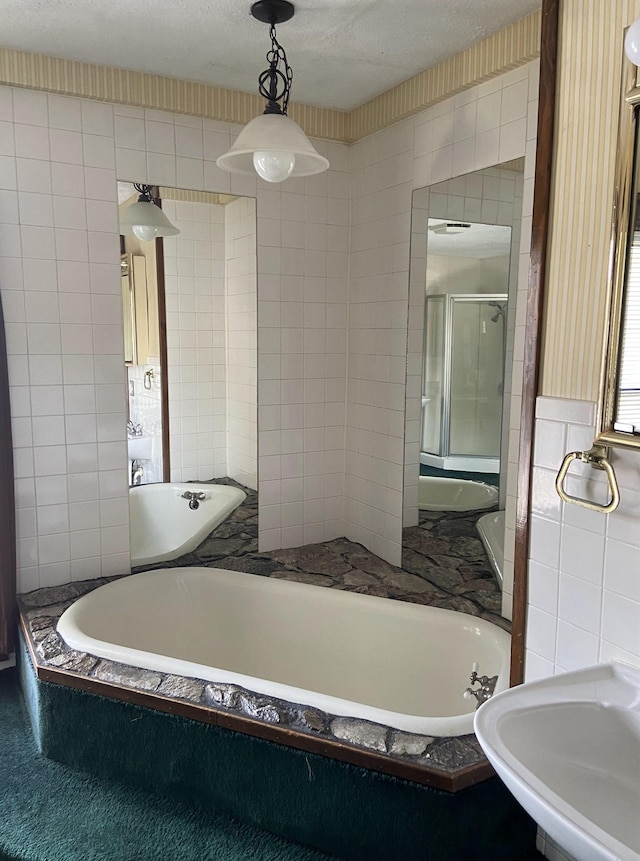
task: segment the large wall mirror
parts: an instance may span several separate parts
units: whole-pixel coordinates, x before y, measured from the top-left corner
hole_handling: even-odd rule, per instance
[[[508,452],[524,159],[519,159],[416,190],[413,195],[410,282],[410,358],[408,374],[403,539],[403,567],[431,582],[435,605],[486,617],[508,627],[511,607],[503,608],[505,508],[509,467]]]
[[[623,78],[616,188],[614,204],[614,226],[613,245],[615,253],[611,284],[611,298],[607,339],[607,358],[603,381],[599,423],[600,433],[596,442],[640,449],[640,209],[638,198],[640,191],[640,137],[639,133],[640,87],[636,86],[637,68],[625,60]]]
[[[130,502],[131,557],[133,569],[169,561],[176,565],[188,553],[201,554],[208,561],[215,557],[216,511],[233,505],[236,541],[252,547],[257,541],[257,286],[255,198],[160,187],[153,194],[178,234],[146,242],[131,234],[121,236],[121,275],[123,296],[128,424],[128,472],[131,489]],[[173,521],[189,504],[198,511],[189,518],[189,532],[174,539],[156,529],[154,512],[175,504],[176,495],[197,494],[180,504]],[[131,183],[118,183],[120,213],[139,199]],[[232,527],[227,521],[224,538]]]

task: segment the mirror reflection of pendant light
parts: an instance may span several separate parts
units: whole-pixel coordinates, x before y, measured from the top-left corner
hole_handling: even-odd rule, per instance
[[[443,222],[429,227],[429,230],[439,234],[457,234],[462,233],[466,230],[471,228],[471,224],[460,222]]]
[[[329,161],[317,152],[299,125],[287,116],[287,111],[293,73],[287,62],[286,53],[277,41],[275,25],[291,19],[295,10],[293,4],[285,0],[259,0],[251,6],[251,13],[257,20],[270,24],[271,49],[267,54],[269,68],[261,73],[258,81],[260,94],[267,99],[264,113],[250,121],[242,130],[228,152],[220,156],[216,161],[219,167],[232,173],[252,174],[255,170],[262,179],[274,183],[281,182],[290,176],[299,177],[319,173],[329,168]]]
[[[120,216],[120,234],[125,235],[134,235],[144,241],[151,241],[158,237],[171,236],[181,232],[169,220],[154,200],[151,186],[134,183],[134,187],[140,194],[138,201],[125,209]]]

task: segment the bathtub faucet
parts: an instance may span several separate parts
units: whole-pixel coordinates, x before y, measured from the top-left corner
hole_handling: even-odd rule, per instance
[[[181,496],[181,498],[189,499],[189,508],[192,510],[196,510],[199,508],[200,502],[206,498],[205,492],[197,492],[185,491]]]
[[[498,678],[497,675],[490,677],[486,675],[478,676],[479,665],[475,662],[472,667],[472,672],[470,678],[471,685],[479,685],[478,688],[467,687],[463,694],[466,699],[473,697],[477,700],[476,710],[478,708],[493,695]]]

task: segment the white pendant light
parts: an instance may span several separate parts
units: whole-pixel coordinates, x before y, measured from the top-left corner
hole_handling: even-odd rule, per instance
[[[153,200],[151,186],[138,184],[134,184],[134,188],[141,193],[138,201],[125,209],[120,218],[120,234],[125,235],[134,235],[144,241],[151,241],[158,237],[172,236],[180,233],[179,229],[174,226],[160,208]]]
[[[276,40],[275,25],[291,18],[295,12],[293,4],[285,0],[259,0],[251,6],[251,14],[258,20],[270,24],[271,49],[267,55],[270,65],[259,77],[259,92],[268,100],[264,113],[250,121],[240,133],[228,152],[219,157],[216,162],[219,167],[232,173],[250,174],[255,172],[267,182],[278,183],[290,177],[302,177],[322,172],[329,167],[329,161],[315,149],[300,126],[286,115],[293,73],[287,62],[285,51]]]

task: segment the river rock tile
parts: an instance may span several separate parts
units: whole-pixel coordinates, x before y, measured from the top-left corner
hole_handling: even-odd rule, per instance
[[[220,558],[237,552],[246,547],[246,541],[239,537],[226,539],[208,537],[194,552],[199,560],[210,560]]]
[[[195,679],[182,677],[174,675],[168,675],[162,679],[158,689],[158,693],[174,698],[187,700],[193,702],[200,702],[205,688],[204,683]]]
[[[342,582],[345,587],[372,586],[380,586],[380,581],[373,575],[360,570],[350,570],[342,576]]]
[[[382,752],[387,752],[387,737],[388,731],[386,727],[363,721],[337,717],[333,720],[330,727],[334,736],[355,745]]]
[[[87,591],[92,591],[87,588],[86,581],[75,582],[53,587],[48,587],[20,596],[25,607],[30,608],[42,607],[72,601],[79,597]],[[105,580],[99,580],[99,585],[105,583]]]
[[[477,538],[466,536],[459,536],[452,541],[450,548],[454,553],[469,559],[486,560],[486,554],[482,542]]]
[[[298,714],[298,722],[306,729],[315,732],[322,732],[326,729],[327,723],[326,715],[321,711],[307,707],[302,707]]]
[[[216,684],[212,683],[205,686],[204,697],[204,701],[227,708],[239,708],[241,691],[237,686],[230,684]]]
[[[405,570],[425,580],[446,591],[450,591],[459,585],[463,582],[462,576],[457,568],[447,567],[431,564],[428,559],[410,549],[405,549],[403,555],[403,562]]]
[[[147,691],[156,691],[162,680],[162,675],[155,672],[109,661],[100,660],[92,675],[99,680]]]
[[[432,765],[447,771],[452,772],[481,761],[484,755],[478,752],[474,746],[467,743],[468,736],[462,736],[453,738],[441,739],[439,744],[431,746],[421,760],[426,764]]]
[[[241,535],[246,529],[246,524],[242,521],[235,521],[227,520],[215,529],[215,537],[225,539]]]
[[[239,705],[242,711],[248,716],[270,723],[281,723],[286,722],[286,711],[274,702],[263,699],[259,699],[249,693],[241,692],[239,700]]]
[[[417,593],[428,592],[432,590],[432,586],[429,582],[413,573],[406,572],[401,569],[396,569],[395,573],[388,575],[384,579],[385,585],[390,589],[402,593]]]
[[[229,557],[219,560],[216,566],[227,570],[234,570],[258,575],[267,576],[275,572],[280,571],[282,567],[280,563],[269,559],[253,556],[255,557]]]
[[[97,664],[99,659],[93,656],[72,650],[62,652],[48,660],[48,664],[55,667],[75,672],[82,675],[89,675]]]
[[[449,548],[448,542],[434,536],[418,527],[410,527],[403,530],[403,546],[414,550],[423,555],[446,554]]]
[[[425,753],[428,746],[433,743],[435,739],[429,736],[411,734],[399,731],[392,732],[391,742],[389,752],[395,755],[402,755],[419,756]]]
[[[401,570],[373,554],[365,550],[362,545],[350,543],[350,547],[345,547],[344,554],[346,561],[354,568],[379,577],[383,577],[394,574]]]
[[[277,571],[269,575],[269,577],[295,582],[305,583],[318,586],[329,587],[333,587],[333,582],[331,578],[320,574],[286,570],[282,571]]]
[[[51,660],[67,650],[67,646],[61,639],[56,632],[52,631],[36,645],[36,649],[39,655],[46,661]]]

